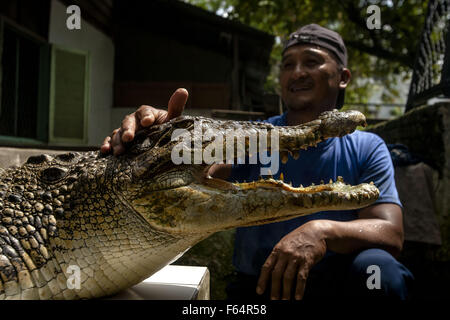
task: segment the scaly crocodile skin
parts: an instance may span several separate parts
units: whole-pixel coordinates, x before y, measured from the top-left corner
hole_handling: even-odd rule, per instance
[[[196,243],[217,231],[235,227],[279,221],[319,211],[363,208],[377,199],[379,190],[372,184],[349,186],[341,180],[315,186],[295,188],[283,182],[270,179],[244,183],[231,183],[206,176],[208,165],[174,165],[170,156],[175,143],[170,138],[176,128],[194,129],[193,122],[201,120],[203,133],[208,129],[242,129],[243,134],[263,130],[279,130],[281,160],[286,161],[286,151],[296,154],[297,150],[313,145],[331,136],[342,136],[365,124],[363,115],[355,111],[345,112],[330,111],[323,114],[317,120],[299,126],[278,128],[269,124],[213,120],[204,118],[180,117],[162,125],[152,127],[138,134],[126,153],[120,157],[102,156],[99,152],[69,153],[56,156],[43,155],[31,157],[21,167],[0,169],[0,299],[71,299],[103,297],[114,294],[141,281],[171,262]],[[72,288],[73,274],[73,266],[80,269],[80,288]],[[200,142],[200,148],[206,148],[212,140]]]

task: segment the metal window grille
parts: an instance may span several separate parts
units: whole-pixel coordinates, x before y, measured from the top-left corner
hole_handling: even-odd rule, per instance
[[[426,103],[428,99],[441,96],[450,97],[450,0],[430,0],[428,6],[428,10],[424,28],[416,57],[414,70],[405,111]]]

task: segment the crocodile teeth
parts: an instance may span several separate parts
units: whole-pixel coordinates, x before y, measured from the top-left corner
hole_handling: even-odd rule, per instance
[[[286,164],[288,160],[288,152],[281,152],[281,160],[283,164]]]

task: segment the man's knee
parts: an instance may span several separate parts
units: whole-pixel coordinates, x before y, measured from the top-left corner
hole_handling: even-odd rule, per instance
[[[403,299],[407,299],[409,296],[413,279],[413,276],[409,270],[386,251],[379,249],[369,249],[363,251],[356,255],[352,262],[350,269],[350,281],[352,289],[359,295],[368,296],[376,296]]]

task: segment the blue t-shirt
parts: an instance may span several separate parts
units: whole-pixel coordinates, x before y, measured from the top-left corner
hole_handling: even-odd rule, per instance
[[[300,150],[300,157],[296,160],[290,156],[286,164],[281,164],[278,173],[274,174],[274,179],[279,179],[280,173],[283,173],[285,182],[291,182],[294,187],[311,185],[313,183],[318,184],[323,180],[326,184],[331,178],[334,182],[338,176],[342,176],[345,183],[353,185],[372,181],[380,191],[380,195],[376,203],[393,203],[401,205],[395,185],[393,164],[387,147],[383,140],[375,134],[358,130],[341,138],[330,138],[320,143],[315,147],[311,147],[306,150]],[[344,221],[357,219],[357,210],[349,210],[347,211],[324,211],[286,221],[257,226],[237,228],[233,259],[233,263],[237,271],[252,275],[259,275],[262,266],[275,245],[287,234],[310,220],[321,219]],[[260,175],[260,165],[241,164],[234,165],[229,181],[249,181],[258,180]],[[270,118],[265,121],[274,125],[283,126],[287,125],[286,114]]]

